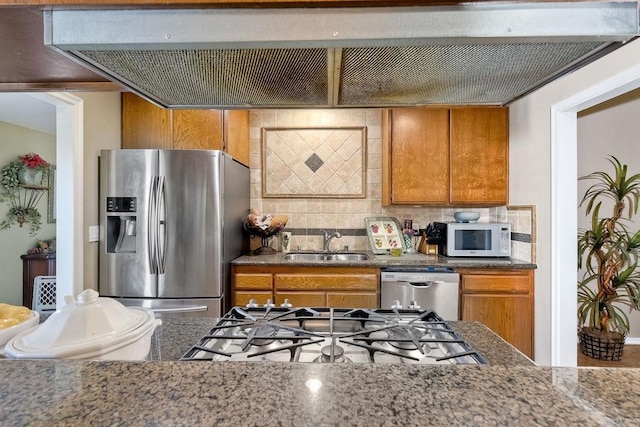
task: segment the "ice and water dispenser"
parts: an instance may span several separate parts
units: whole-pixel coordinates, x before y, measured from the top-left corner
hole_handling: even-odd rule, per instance
[[[137,225],[136,214],[136,197],[107,197],[106,210],[107,217],[106,226],[106,250],[110,253],[136,253],[136,229]]]

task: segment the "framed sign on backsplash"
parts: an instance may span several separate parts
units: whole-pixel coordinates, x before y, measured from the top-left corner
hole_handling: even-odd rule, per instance
[[[304,128],[292,128],[262,128],[262,196],[268,198],[366,198],[366,127]]]

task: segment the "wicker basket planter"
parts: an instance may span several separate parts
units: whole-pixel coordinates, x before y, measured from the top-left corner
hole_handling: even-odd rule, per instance
[[[621,360],[625,341],[625,335],[615,332],[604,331],[588,327],[584,327],[579,331],[580,347],[583,354],[594,359],[612,361],[617,361]]]

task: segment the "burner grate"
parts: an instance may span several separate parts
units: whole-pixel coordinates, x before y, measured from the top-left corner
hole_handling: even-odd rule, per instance
[[[233,307],[213,328],[185,353],[181,360],[235,361],[240,360],[280,361],[285,362],[420,363],[425,364],[442,363],[487,364],[486,359],[474,349],[453,329],[433,311],[386,309],[289,308],[283,307],[249,308]]]

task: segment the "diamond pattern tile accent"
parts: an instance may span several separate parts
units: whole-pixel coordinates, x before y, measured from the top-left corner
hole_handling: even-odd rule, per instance
[[[317,154],[313,153],[305,162],[306,165],[315,173],[324,163],[324,162]]]
[[[347,127],[344,128],[263,128],[262,143],[263,169],[263,197],[324,197],[361,198],[366,196],[365,171],[366,127]]]

